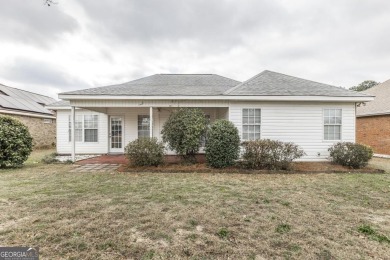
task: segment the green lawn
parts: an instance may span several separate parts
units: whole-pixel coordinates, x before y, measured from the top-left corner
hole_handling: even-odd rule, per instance
[[[109,173],[68,173],[73,165],[43,165],[35,162],[48,151],[39,153],[22,169],[0,170],[0,246],[40,246],[41,259],[168,259],[174,258],[209,259],[221,258],[240,259],[387,259],[390,253],[390,174],[262,174],[258,175],[240,174],[223,174]]]

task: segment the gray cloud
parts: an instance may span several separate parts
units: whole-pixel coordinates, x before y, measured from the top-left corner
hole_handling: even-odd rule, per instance
[[[88,87],[88,84],[84,82],[75,76],[69,75],[63,71],[58,68],[55,63],[50,64],[43,61],[25,58],[16,58],[12,65],[5,68],[0,68],[0,74],[9,80],[22,83],[36,85],[42,85],[51,86],[63,89],[70,89],[68,88],[76,89]]]
[[[242,43],[244,34],[254,31],[259,35],[264,30],[271,28],[271,24],[279,24],[284,12],[283,8],[274,1],[265,1],[261,5],[254,1],[230,1],[196,0],[179,1],[171,0],[161,1],[157,0],[137,1],[116,0],[110,1],[102,1],[86,0],[81,2],[87,14],[93,22],[90,25],[90,29],[103,36],[104,39],[123,44],[134,43],[153,45],[164,44],[165,41],[177,43],[181,40],[189,40],[204,45],[209,49],[219,47],[223,50]]]
[[[1,19],[0,28],[2,40],[8,39],[14,42],[26,43],[26,44],[43,47],[47,47],[58,39],[62,34],[67,32],[70,33],[74,32],[79,26],[75,18],[65,13],[55,5],[50,7],[43,5],[43,1],[39,0],[4,0],[0,2],[0,15]]]
[[[290,0],[244,0],[240,1],[226,0],[148,0],[138,1],[116,0],[105,1],[87,0],[57,0],[58,4],[51,7],[43,6],[41,0],[13,0],[0,2],[2,41],[9,44],[26,43],[19,48],[34,49],[50,46],[50,52],[24,52],[20,56],[17,49],[12,49],[12,55],[19,57],[14,63],[2,63],[0,69],[1,77],[14,82],[21,82],[27,85],[40,84],[52,85],[62,91],[92,86],[115,84],[156,73],[216,73],[243,81],[265,69],[273,70],[326,83],[348,87],[367,79],[382,81],[390,78],[390,33],[390,2],[381,0],[362,1],[350,0],[330,1]],[[62,35],[68,36],[63,40]]]

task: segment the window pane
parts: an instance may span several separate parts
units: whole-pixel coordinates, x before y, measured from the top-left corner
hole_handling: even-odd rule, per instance
[[[254,109],[249,109],[249,116],[253,117],[254,115]]]
[[[248,109],[243,109],[243,116],[248,116]]]
[[[341,117],[336,117],[336,124],[341,124],[342,122]]]
[[[330,124],[330,118],[329,117],[325,117],[324,120],[324,124]]]
[[[98,140],[97,132],[98,133],[97,129],[85,129],[85,134],[84,139],[85,137],[85,142],[97,142]]]
[[[329,115],[329,109],[325,109],[324,111],[324,115],[325,117],[329,117],[330,113]]]
[[[243,117],[243,124],[248,124],[249,122],[249,121],[248,117]]]
[[[255,135],[255,139],[260,139],[260,133],[256,133]]]
[[[335,116],[340,117],[341,117],[342,113],[342,110],[340,109],[336,109],[335,112]]]

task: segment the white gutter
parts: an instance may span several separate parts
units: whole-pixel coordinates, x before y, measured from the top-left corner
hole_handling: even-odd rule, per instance
[[[55,116],[35,114],[33,113],[20,112],[16,111],[4,110],[0,109],[0,113],[6,114],[10,114],[13,115],[11,114],[17,115],[28,116],[32,117],[41,118],[56,119],[56,117]]]
[[[349,97],[341,97],[319,96],[132,96],[96,95],[72,95],[60,94],[58,98],[65,100],[221,100],[244,101],[328,101],[337,101],[341,102],[345,101],[352,102],[363,102],[375,100],[373,96]]]
[[[379,113],[363,114],[357,114],[356,117],[364,117],[379,116],[385,116],[390,114],[390,112],[382,112],[384,113]]]

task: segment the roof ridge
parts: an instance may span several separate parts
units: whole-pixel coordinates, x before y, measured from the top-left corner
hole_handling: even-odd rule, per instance
[[[160,73],[158,74],[154,74],[157,75],[215,75],[219,76],[221,75],[210,73]]]
[[[8,86],[0,83],[1,86],[2,84],[2,86],[14,89],[25,92],[32,94],[41,96],[53,99],[55,100],[54,98],[41,94],[30,91],[24,90],[19,88],[13,87]]]

